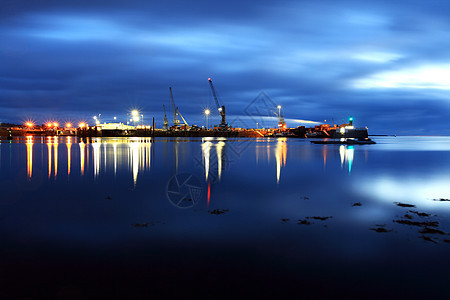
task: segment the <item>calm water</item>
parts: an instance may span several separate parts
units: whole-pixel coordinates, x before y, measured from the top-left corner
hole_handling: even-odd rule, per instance
[[[176,139],[106,138],[83,141],[72,137],[31,137],[12,141],[2,140],[0,146],[0,235],[2,243],[0,250],[0,267],[1,297],[28,297],[63,298],[74,296],[95,298],[107,294],[121,297],[151,295],[161,296],[210,295],[216,298],[237,293],[310,296],[319,297],[430,297],[445,298],[450,280],[450,235],[441,234],[450,232],[450,201],[436,201],[450,198],[450,137],[377,137],[375,145],[352,146],[316,145],[301,139],[268,139],[180,138]],[[442,231],[420,233],[425,227]],[[416,207],[400,207],[396,203],[410,204]]]

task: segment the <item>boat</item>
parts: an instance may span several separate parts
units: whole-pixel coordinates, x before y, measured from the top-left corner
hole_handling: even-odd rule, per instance
[[[324,139],[326,140],[321,140],[311,141],[311,143],[316,144],[331,144],[350,145],[357,145],[372,144],[376,144],[376,142],[375,142],[369,138],[352,139],[348,138],[349,139],[332,140]]]

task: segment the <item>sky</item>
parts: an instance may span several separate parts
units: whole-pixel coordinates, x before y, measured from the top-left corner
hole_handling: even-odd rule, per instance
[[[352,115],[356,126],[369,127],[369,134],[432,135],[450,135],[450,18],[450,1],[287,1],[234,1],[129,1],[99,0],[57,1],[43,0],[3,1],[0,10],[0,122],[20,123],[29,120],[41,124],[49,120],[93,123],[93,116],[99,116],[102,122],[112,121],[114,117],[123,122],[129,120],[131,110],[138,109],[146,124],[154,117],[158,126],[162,125],[164,103],[170,123],[172,119],[169,86],[180,112],[189,124],[206,125],[205,108],[212,110],[208,125],[219,123],[219,117],[208,81],[211,76],[221,106],[225,104],[228,122],[236,127],[275,127],[278,104],[289,127],[332,122],[342,124]]]

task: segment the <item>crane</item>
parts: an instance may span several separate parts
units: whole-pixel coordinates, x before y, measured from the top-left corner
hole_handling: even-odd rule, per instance
[[[279,111],[278,114],[275,112],[274,113],[278,118],[279,119],[278,128],[281,129],[286,129],[286,123],[282,114],[281,113],[281,106],[279,106],[277,107]]]
[[[168,130],[169,128],[168,124],[169,124],[166,114],[165,109],[164,103],[163,105],[164,116],[163,123],[163,130]]]
[[[176,108],[177,112],[183,121],[185,125],[185,129],[188,129],[189,127],[188,123],[186,121],[183,117],[179,111],[178,113],[178,107]]]
[[[173,117],[173,121],[174,125],[176,128],[178,127],[180,122],[179,121],[177,116],[178,112],[178,108],[175,108],[175,106],[172,93],[171,87],[169,87],[170,94],[172,107],[174,116]]]
[[[226,124],[225,106],[220,106],[215,90],[212,82],[211,78],[208,78],[209,83],[212,91],[213,95],[215,101],[220,115],[222,119],[221,118],[221,122],[219,126],[222,129],[226,129],[228,126],[227,122]]]

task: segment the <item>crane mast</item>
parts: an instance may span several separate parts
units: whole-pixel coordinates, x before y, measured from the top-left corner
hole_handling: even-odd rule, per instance
[[[163,105],[164,116],[163,123],[163,130],[168,130],[169,128],[169,123],[166,115],[164,103]]]
[[[179,121],[177,116],[178,114],[178,108],[175,108],[175,106],[172,93],[171,87],[169,87],[170,94],[172,107],[173,111],[173,120],[174,126],[178,127],[180,122]]]
[[[221,122],[219,126],[221,128],[226,128],[228,127],[228,123],[227,125],[226,121],[225,106],[220,106],[215,90],[211,79],[212,78],[208,78],[209,83],[212,91],[213,96],[217,106],[217,108],[222,119],[221,118]]]

